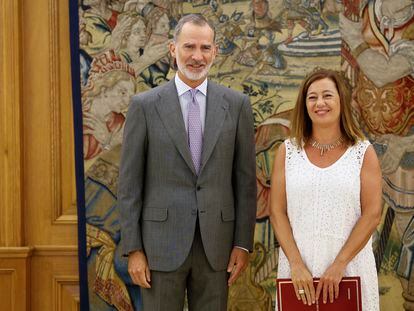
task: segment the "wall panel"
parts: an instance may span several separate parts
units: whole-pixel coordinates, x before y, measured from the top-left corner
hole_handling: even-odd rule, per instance
[[[0,246],[16,246],[21,245],[23,237],[22,230],[22,200],[21,196],[22,192],[22,161],[21,102],[21,64],[20,1],[10,0],[4,0],[0,2],[0,169],[2,173],[0,180]]]
[[[0,309],[13,311],[16,310],[28,310],[30,306],[30,265],[32,249],[27,247],[5,247],[0,249]]]
[[[15,289],[16,284],[15,277],[16,271],[13,269],[0,269],[0,300],[2,303],[2,308],[4,308],[7,310],[14,310],[13,303],[15,299],[15,294],[17,291],[16,287]]]
[[[23,144],[25,151],[23,159],[24,179],[24,243],[34,248],[30,263],[30,307],[32,311],[42,310],[79,310],[78,264],[77,257],[77,219],[74,162],[70,64],[68,0],[40,0],[38,1],[25,1],[22,6],[22,48],[23,54],[22,67],[24,73],[22,83],[24,96],[22,100],[23,130]]]
[[[31,306],[32,310],[54,310],[58,311],[65,310],[79,310],[79,293],[78,280],[77,257],[77,247],[73,246],[40,246],[35,248],[32,259],[31,274],[32,283],[31,289],[32,293]]]
[[[27,242],[32,245],[76,245],[76,200],[73,151],[73,136],[71,98],[68,15],[68,1],[41,0],[36,2],[26,2],[23,8],[24,27],[23,32],[24,43],[22,48],[26,51],[40,51],[36,53],[27,53],[24,57],[24,78],[23,83],[25,96],[23,101],[24,111],[24,139],[25,149],[24,168],[26,173],[25,184],[25,192],[27,221],[25,226]]]

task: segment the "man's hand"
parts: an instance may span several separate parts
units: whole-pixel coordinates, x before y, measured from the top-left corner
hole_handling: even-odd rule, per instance
[[[134,284],[138,285],[145,288],[151,288],[150,282],[151,282],[150,276],[150,272],[147,261],[146,257],[143,251],[135,251],[130,253],[128,257],[128,271]]]
[[[235,247],[234,247],[231,253],[229,263],[227,268],[227,272],[229,272],[230,276],[228,280],[228,284],[229,286],[233,284],[236,280],[240,274],[242,272],[245,270],[248,264],[249,257],[249,253],[245,250]]]

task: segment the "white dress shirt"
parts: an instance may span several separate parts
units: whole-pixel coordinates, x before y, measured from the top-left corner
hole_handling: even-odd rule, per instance
[[[175,76],[175,82],[179,99],[180,104],[186,131],[188,132],[188,106],[191,102],[192,98],[190,92],[187,92],[192,89],[192,88],[186,84],[179,77],[177,73]],[[207,85],[207,77],[200,85],[195,88],[200,91],[196,93],[196,98],[199,105],[200,111],[200,116],[202,131],[204,135],[205,120],[206,114],[206,107]]]

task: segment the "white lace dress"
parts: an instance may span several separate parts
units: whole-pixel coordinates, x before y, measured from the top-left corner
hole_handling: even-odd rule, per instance
[[[304,262],[314,277],[320,277],[334,260],[347,239],[361,214],[360,203],[360,173],[365,151],[369,145],[369,141],[362,141],[351,147],[331,166],[324,168],[319,168],[310,162],[304,150],[299,148],[288,139],[285,143],[286,149],[285,168],[287,203],[287,211],[295,240]],[[364,311],[379,311],[378,279],[372,247],[372,240],[370,239],[363,249],[358,253],[348,265],[345,271],[345,276],[361,276],[362,302]],[[290,278],[290,268],[287,258],[280,248],[277,278]]]

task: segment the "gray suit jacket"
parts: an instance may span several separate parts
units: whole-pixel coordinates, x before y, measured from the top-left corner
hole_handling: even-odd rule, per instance
[[[252,249],[255,222],[256,200],[255,157],[253,117],[248,97],[232,90],[209,81],[207,90],[206,117],[201,166],[199,177],[195,172],[187,140],[187,137],[174,79],[164,85],[138,95],[132,98],[125,125],[120,168],[118,199],[121,227],[121,242],[122,252],[126,254],[134,250],[145,250],[150,269],[161,271],[174,271],[185,261],[192,244],[198,216],[203,245],[208,259],[213,269],[223,271],[227,266],[231,249],[236,246]]]

